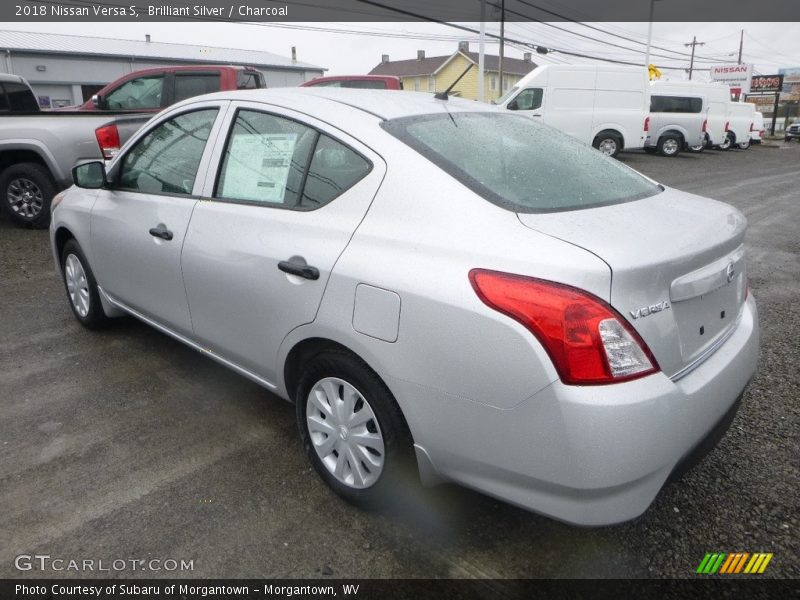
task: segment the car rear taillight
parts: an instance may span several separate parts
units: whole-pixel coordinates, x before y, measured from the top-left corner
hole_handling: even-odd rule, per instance
[[[708,123],[707,119],[704,119],[702,127],[701,132],[705,133],[707,130],[707,123]]]
[[[650,117],[649,116],[645,118],[644,125],[644,132],[648,132],[649,130]]]
[[[120,146],[119,133],[116,124],[112,124],[100,127],[95,130],[96,138],[101,150],[104,159],[109,160],[113,158],[119,152]]]
[[[728,122],[726,122],[725,127],[725,132],[727,132],[731,129],[729,129],[730,123]]]
[[[643,340],[621,315],[605,302],[592,294],[570,286],[529,277],[481,269],[472,269],[469,274],[470,282],[477,295],[487,306],[512,318],[528,329],[546,349],[563,383],[575,385],[594,385],[614,383],[638,378],[659,371],[658,365]]]

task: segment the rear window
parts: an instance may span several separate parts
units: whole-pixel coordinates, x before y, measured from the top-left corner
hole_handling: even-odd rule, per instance
[[[650,111],[664,113],[700,113],[702,110],[702,99],[698,97],[670,96],[660,96],[652,95],[651,100]]]
[[[385,80],[348,80],[344,82],[343,87],[361,89],[387,89],[387,84]]]
[[[39,108],[38,103],[31,90],[25,85],[21,83],[7,82],[2,83],[7,99],[7,108],[15,112],[38,112]]]
[[[551,127],[537,123],[528,117],[503,113],[451,113],[419,116],[390,120],[383,123],[383,128],[410,146],[459,181],[489,201],[515,212],[552,212],[588,208],[635,200],[657,194],[662,188],[615,160]]]

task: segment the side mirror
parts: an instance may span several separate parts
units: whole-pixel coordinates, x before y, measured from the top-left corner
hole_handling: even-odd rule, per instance
[[[514,100],[513,100],[508,104],[506,108],[509,110],[519,110],[519,107],[516,99]]]
[[[93,105],[98,109],[103,111],[106,107],[106,103],[104,97],[98,94],[94,94],[91,99]]]
[[[99,189],[107,186],[107,181],[104,163],[100,161],[93,161],[76,166],[72,170],[72,176],[74,184],[80,188],[91,189]]]

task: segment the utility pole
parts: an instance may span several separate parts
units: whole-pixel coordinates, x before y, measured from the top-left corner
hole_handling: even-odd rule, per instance
[[[742,64],[743,43],[743,38],[744,30],[741,30],[740,41],[738,57],[738,64]]]
[[[503,70],[504,48],[504,22],[505,24],[504,12],[505,0],[501,0],[500,30],[499,67],[498,65],[499,75],[499,97],[503,95],[503,82],[504,74]]]
[[[484,83],[485,75],[485,4],[485,0],[481,0],[480,27],[479,50],[478,99],[481,103],[485,101]]]
[[[689,80],[693,79],[692,78],[693,66],[695,51],[695,47],[699,45],[701,46],[705,44],[702,42],[697,42],[696,37],[697,36],[693,36],[693,41],[690,43],[686,43],[683,45],[687,47],[692,46],[691,54],[689,72]]]

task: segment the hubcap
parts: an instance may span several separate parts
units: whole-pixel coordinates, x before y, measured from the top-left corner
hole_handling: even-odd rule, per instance
[[[306,409],[306,422],[313,448],[327,469],[338,481],[351,488],[362,489],[372,486],[379,478],[384,466],[384,443],[377,419],[369,404],[355,387],[343,380],[328,376],[316,383],[308,395]]]
[[[615,140],[611,138],[606,138],[599,143],[598,148],[602,153],[606,155],[611,156],[616,152],[617,148],[617,144]]]
[[[8,186],[7,191],[8,204],[13,212],[25,218],[30,219],[34,217],[40,213],[44,204],[44,199],[41,189],[31,180],[24,178],[18,178],[11,181]]]
[[[673,139],[669,139],[664,141],[663,148],[664,153],[670,155],[676,153],[678,149],[678,144],[677,140]]]
[[[65,280],[70,300],[75,310],[79,316],[84,317],[88,315],[90,303],[90,296],[88,283],[85,272],[79,259],[73,253],[67,256],[65,263]]]

